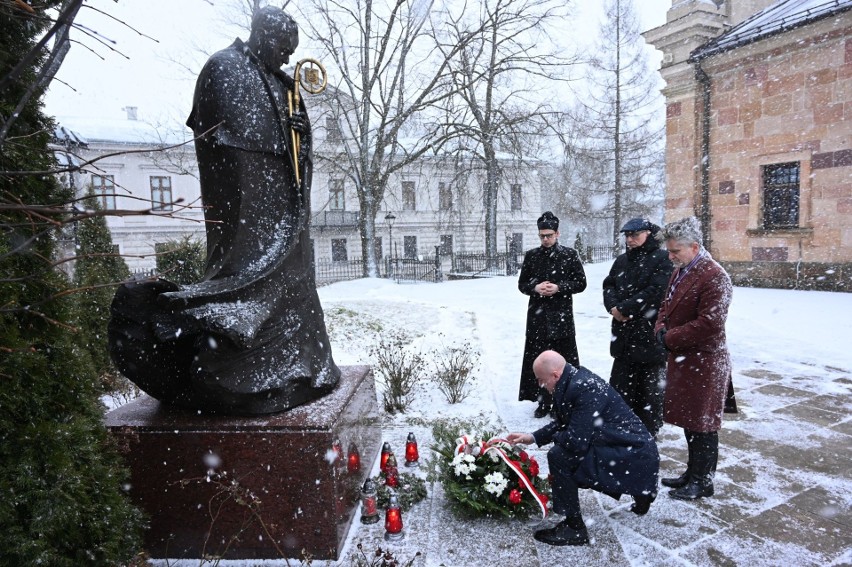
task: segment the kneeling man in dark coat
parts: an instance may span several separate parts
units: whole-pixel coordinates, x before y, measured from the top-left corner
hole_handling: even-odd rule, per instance
[[[548,465],[552,477],[553,511],[566,517],[553,527],[536,531],[534,537],[539,541],[552,545],[580,545],[588,543],[588,535],[580,510],[578,488],[594,489],[618,500],[623,493],[632,496],[634,500],[631,511],[639,515],[645,515],[656,496],[659,466],[659,456],[655,442],[647,429],[609,384],[584,367],[574,368],[556,351],[545,351],[534,360],[533,370],[540,386],[553,393],[553,422],[532,433],[510,433],[507,438],[509,442],[542,445],[555,444],[548,452]]]

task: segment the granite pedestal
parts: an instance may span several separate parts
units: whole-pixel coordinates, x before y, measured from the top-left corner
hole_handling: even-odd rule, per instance
[[[303,550],[318,559],[338,559],[349,528],[358,507],[359,491],[380,449],[381,436],[373,375],[368,366],[341,367],[341,381],[333,392],[323,398],[282,413],[256,417],[209,416],[167,406],[146,395],[107,414],[105,421],[121,448],[131,475],[129,495],[149,515],[150,525],[145,538],[146,549],[154,558],[198,558],[209,556],[237,559],[301,557]]]

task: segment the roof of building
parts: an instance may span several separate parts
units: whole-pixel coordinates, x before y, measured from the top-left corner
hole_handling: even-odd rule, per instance
[[[794,28],[852,9],[852,0],[781,0],[771,5],[694,50],[690,56],[691,61],[699,60],[715,54],[739,47]]]
[[[157,146],[167,144],[181,143],[186,139],[179,139],[179,135],[141,120],[108,118],[102,117],[95,118],[85,117],[62,116],[55,118],[59,125],[58,130],[68,132],[88,143],[111,143],[149,145]],[[189,131],[187,130],[184,135],[189,137]]]

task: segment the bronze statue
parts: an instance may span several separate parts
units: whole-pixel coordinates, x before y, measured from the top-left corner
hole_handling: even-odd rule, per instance
[[[116,293],[110,330],[110,353],[121,371],[147,393],[164,402],[205,411],[245,415],[254,415],[285,410],[325,395],[338,383],[340,373],[334,362],[317,293],[308,227],[312,165],[310,123],[303,103],[292,93],[299,87],[281,69],[298,46],[298,29],[294,20],[280,8],[266,7],[256,13],[248,42],[239,41],[211,56],[197,79],[193,108],[187,123],[198,136],[216,126],[215,131],[195,141],[207,230],[207,265],[201,283],[180,287],[165,280],[127,283]]]

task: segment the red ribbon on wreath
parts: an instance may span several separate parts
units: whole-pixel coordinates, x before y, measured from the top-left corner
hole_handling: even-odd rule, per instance
[[[467,453],[484,456],[490,453],[496,454],[513,471],[541,508],[543,518],[547,517],[547,497],[536,490],[532,482],[516,461],[513,461],[499,445],[501,443],[512,445],[507,440],[499,438],[492,439],[487,442],[479,441],[471,441],[467,435],[463,435],[457,442],[456,454]]]

